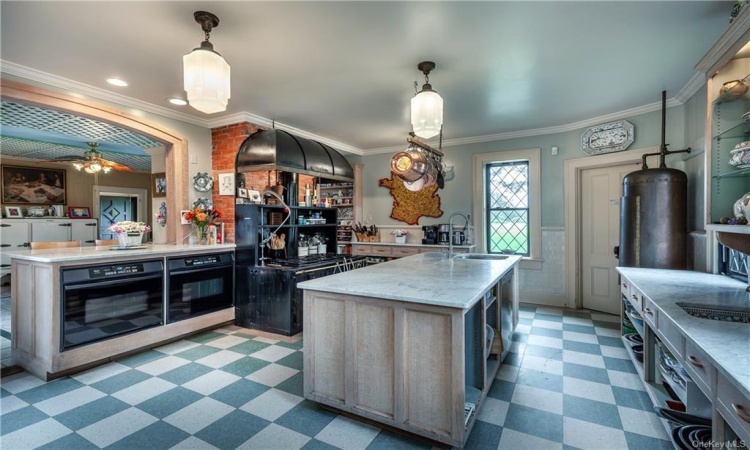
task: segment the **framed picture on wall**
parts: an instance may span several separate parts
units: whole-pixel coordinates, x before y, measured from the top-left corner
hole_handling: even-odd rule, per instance
[[[235,173],[223,173],[218,175],[219,183],[219,195],[225,195],[229,196],[234,195],[235,189]]]
[[[68,217],[71,219],[78,219],[91,218],[90,210],[88,207],[78,206],[68,206]]]
[[[7,204],[66,204],[66,171],[62,170],[33,167],[2,165],[2,203]]]
[[[167,189],[166,173],[153,173],[152,176],[152,187],[153,197],[166,197]]]

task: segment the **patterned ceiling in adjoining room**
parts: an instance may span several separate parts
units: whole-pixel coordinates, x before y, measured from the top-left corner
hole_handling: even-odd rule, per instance
[[[1,101],[0,106],[0,155],[7,157],[19,157],[42,161],[70,155],[81,156],[89,149],[87,142],[95,142],[99,144],[98,150],[102,152],[105,159],[128,165],[137,172],[151,173],[151,157],[143,150],[163,145],[158,142],[111,124],[54,110],[7,101]]]
[[[21,139],[4,136],[0,136],[0,155],[3,157],[18,157],[42,161],[50,160],[59,157],[73,155],[82,155],[85,150],[81,148],[51,143]],[[151,173],[151,157],[110,152],[103,152],[103,158],[127,165],[137,172]]]

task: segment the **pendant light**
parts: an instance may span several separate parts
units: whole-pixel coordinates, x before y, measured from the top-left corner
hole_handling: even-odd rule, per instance
[[[219,21],[217,16],[208,12],[198,11],[194,13],[195,21],[199,23],[205,33],[205,39],[198,48],[193,49],[191,53],[183,56],[184,74],[184,86],[190,106],[199,111],[209,114],[225,111],[230,97],[230,67],[220,54],[213,50],[213,46],[209,41],[209,35],[212,28],[218,27]]]
[[[425,77],[425,83],[422,88],[411,100],[411,121],[415,135],[421,138],[427,139],[435,136],[439,134],[443,123],[443,99],[432,87],[429,83],[429,73],[437,67],[434,62],[428,61],[418,63],[418,69],[424,73]],[[418,85],[415,81],[415,90]]]

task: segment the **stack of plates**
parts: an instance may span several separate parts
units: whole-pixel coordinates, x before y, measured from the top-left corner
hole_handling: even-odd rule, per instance
[[[631,333],[629,334],[625,334],[623,337],[630,342],[631,348],[634,344],[635,345],[643,344],[643,338],[637,333]]]
[[[661,407],[655,406],[654,408],[657,416],[667,420],[676,426],[697,425],[711,428],[711,419],[709,419]]]
[[[712,440],[712,436],[711,427],[699,425],[687,425],[683,426],[680,426],[673,429],[671,435],[673,441],[680,450],[690,450],[703,449],[711,446]]]

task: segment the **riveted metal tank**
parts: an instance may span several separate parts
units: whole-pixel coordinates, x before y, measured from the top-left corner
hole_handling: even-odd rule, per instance
[[[619,266],[669,269],[687,269],[687,175],[680,170],[668,168],[654,168],[635,171],[625,176],[623,180],[623,196],[621,200]]]

